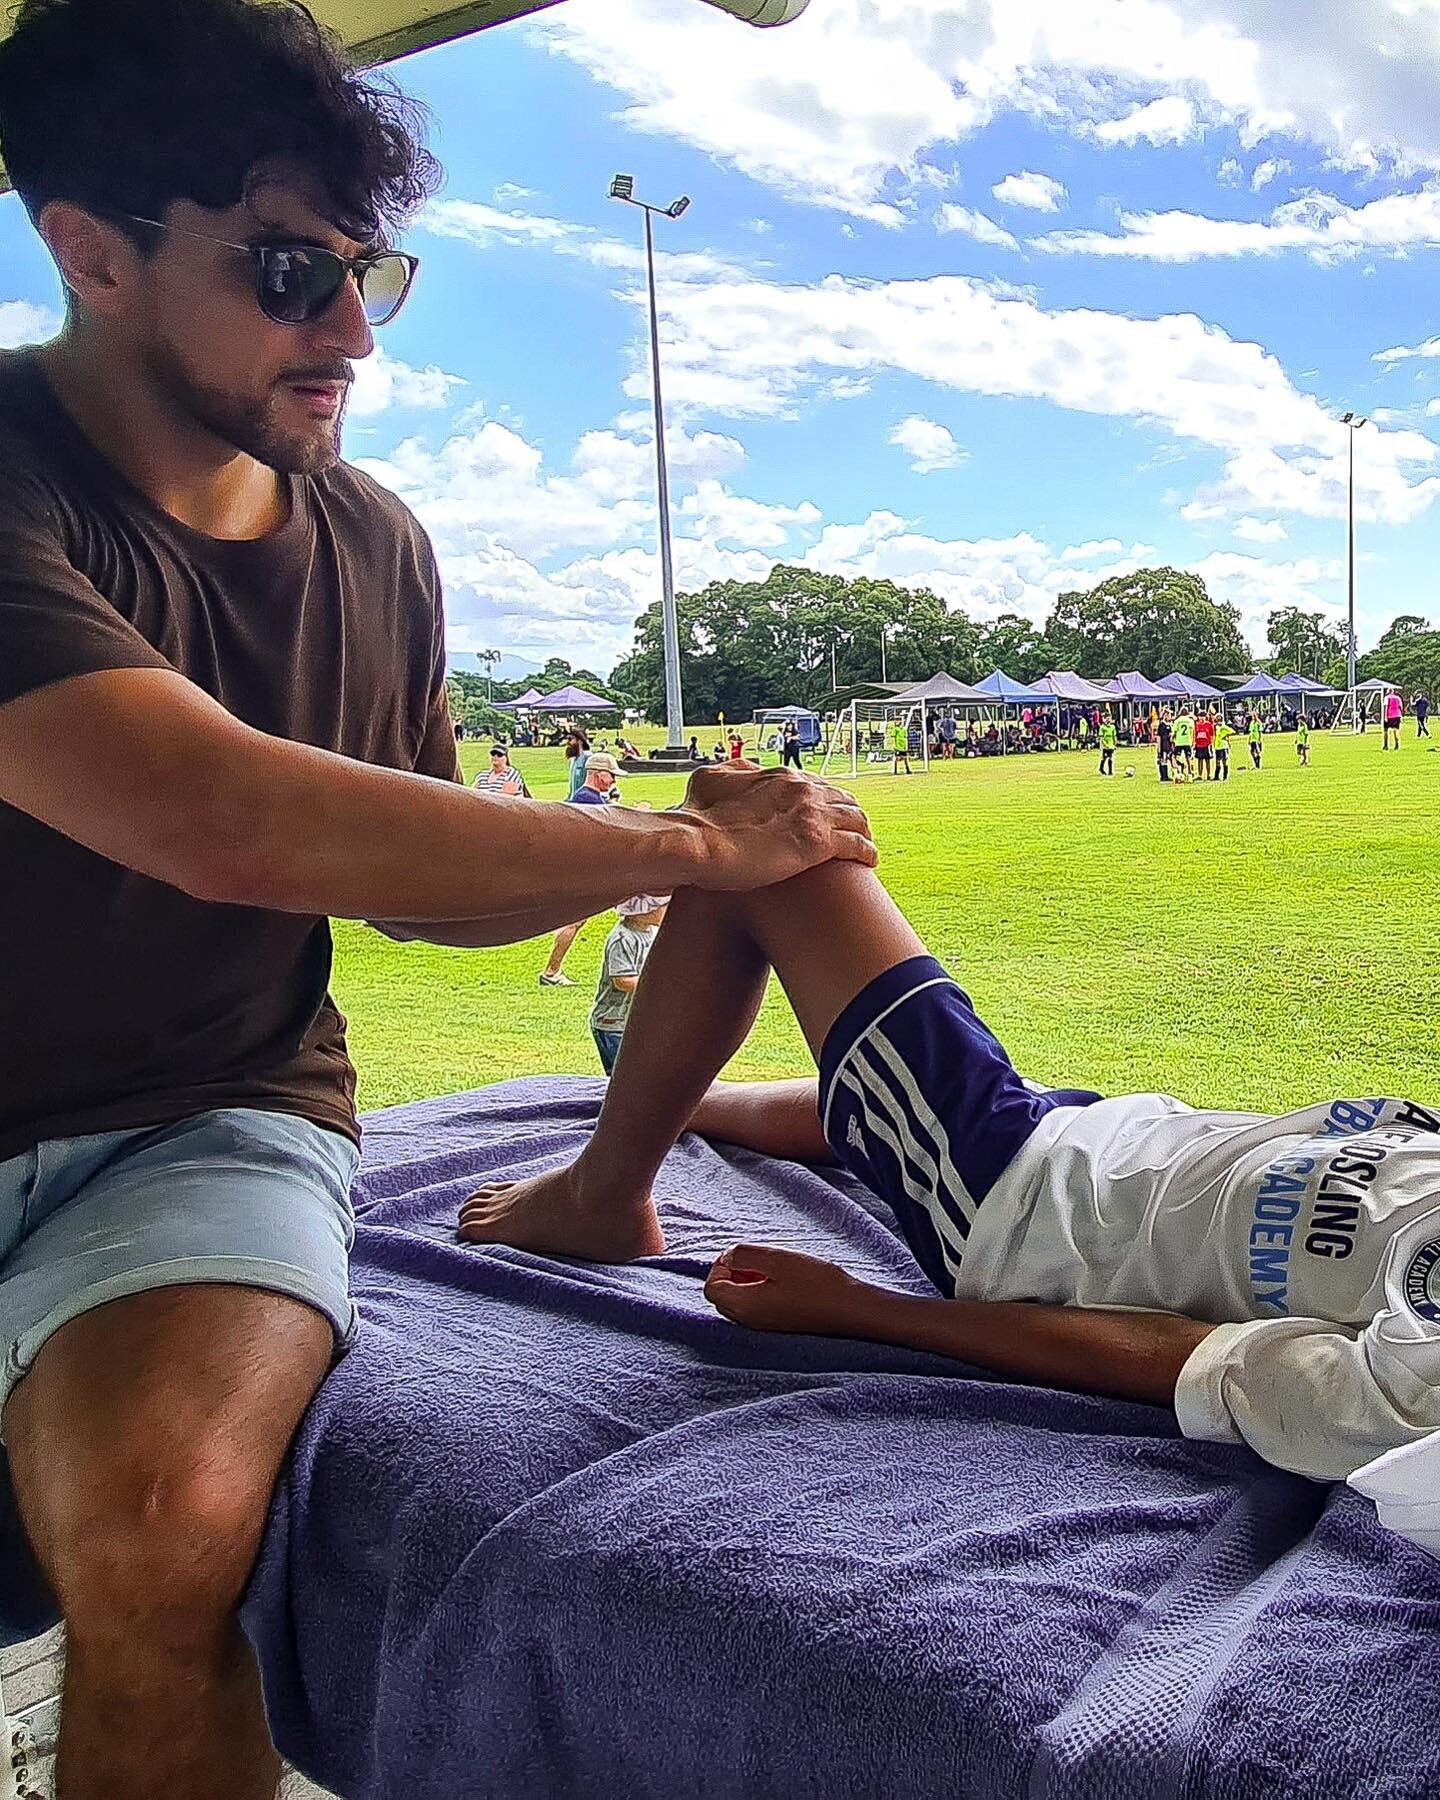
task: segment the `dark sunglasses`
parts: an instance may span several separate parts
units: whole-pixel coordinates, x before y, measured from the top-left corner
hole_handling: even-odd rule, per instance
[[[298,326],[315,321],[335,303],[348,277],[354,277],[368,324],[376,328],[393,321],[409,295],[420,263],[414,255],[388,250],[368,252],[350,260],[322,247],[300,243],[253,245],[239,244],[136,215],[123,215],[134,222],[173,231],[242,252],[253,260],[256,271],[256,300],[266,317],[279,324]]]

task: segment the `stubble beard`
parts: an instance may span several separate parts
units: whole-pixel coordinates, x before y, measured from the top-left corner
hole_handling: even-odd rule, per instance
[[[346,393],[333,421],[316,421],[308,431],[282,427],[277,418],[285,399],[278,385],[264,402],[239,399],[194,380],[167,345],[151,345],[144,354],[147,372],[181,413],[216,438],[281,474],[306,476],[320,473],[339,462],[342,428],[348,397]]]

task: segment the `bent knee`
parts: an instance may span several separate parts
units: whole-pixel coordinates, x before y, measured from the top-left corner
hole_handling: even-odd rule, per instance
[[[263,1476],[231,1463],[204,1465],[204,1447],[196,1447],[196,1463],[187,1467],[136,1466],[95,1475],[80,1491],[47,1490],[34,1507],[21,1496],[37,1552],[71,1628],[85,1634],[132,1631],[146,1619],[200,1632],[234,1612],[253,1568],[268,1514],[272,1488]]]

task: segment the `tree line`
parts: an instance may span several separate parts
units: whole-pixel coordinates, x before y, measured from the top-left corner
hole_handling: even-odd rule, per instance
[[[881,680],[917,682],[943,670],[960,680],[976,681],[997,668],[1024,682],[1061,667],[1095,680],[1135,668],[1154,676],[1177,670],[1205,677],[1241,674],[1255,666],[1233,605],[1212,599],[1199,577],[1167,567],[1140,569],[1085,590],[1062,592],[1042,627],[1014,612],[980,623],[929,591],[865,578],[850,580],[780,563],[760,582],[722,580],[677,599],[686,712],[689,719],[748,718],[757,708],[789,702],[820,707],[836,692]],[[663,641],[658,601],[638,619],[634,651],[617,665],[611,680],[654,720],[664,716]],[[1271,615],[1271,640],[1284,667],[1319,673],[1341,648],[1322,616],[1287,607]]]
[[[1096,680],[1136,668],[1153,677],[1176,670],[1208,679],[1245,673],[1256,666],[1233,605],[1213,599],[1197,576],[1167,567],[1139,569],[1091,588],[1060,593],[1042,627],[1015,612],[977,622],[927,589],[907,589],[887,580],[852,579],[778,563],[761,582],[724,580],[676,597],[687,720],[747,719],[761,707],[789,703],[821,707],[836,693],[882,679],[916,683],[943,669],[960,680],[976,681],[997,667],[1025,682],[1062,667]],[[457,672],[449,677],[452,713],[472,731],[498,730],[507,723],[492,702],[513,698],[532,685],[544,692],[572,682],[660,722],[665,713],[661,609],[657,600],[637,620],[634,650],[617,664],[609,679],[556,657],[531,678],[490,684],[484,675]],[[1272,656],[1260,664],[1279,674],[1295,671],[1345,686],[1344,639],[1323,614],[1291,606],[1271,611],[1266,624]],[[1358,665],[1358,673],[1440,693],[1440,633],[1417,614],[1398,617]]]

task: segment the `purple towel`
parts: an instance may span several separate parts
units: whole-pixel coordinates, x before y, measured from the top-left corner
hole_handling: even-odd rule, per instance
[[[623,1270],[459,1246],[452,1219],[477,1177],[537,1170],[574,1155],[593,1122],[600,1084],[556,1079],[394,1110],[369,1120],[354,1271],[364,1328],[303,1426],[246,1606],[278,1744],[300,1767],[348,1800],[999,1800],[1239,1800],[1416,1796],[1440,1792],[1440,1570],[1378,1528],[1363,1502],[1270,1471],[1244,1451],[1184,1442],[1167,1413],[993,1381],[938,1359],[845,1341],[749,1335],[714,1315],[699,1288],[711,1258],[739,1237],[810,1249],[898,1287],[922,1285],[882,1206],[848,1180],[684,1140],[656,1184],[671,1251]]]

